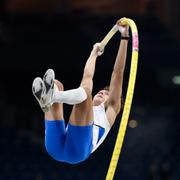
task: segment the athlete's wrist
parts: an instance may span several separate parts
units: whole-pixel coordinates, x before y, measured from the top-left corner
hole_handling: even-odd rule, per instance
[[[128,36],[130,35],[123,36],[125,35],[121,36],[121,40],[125,40],[128,41],[130,37]]]
[[[90,55],[91,58],[97,58],[98,54],[96,52],[92,51]]]

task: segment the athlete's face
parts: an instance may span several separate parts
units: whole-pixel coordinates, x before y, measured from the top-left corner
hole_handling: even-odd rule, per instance
[[[101,90],[94,96],[93,101],[93,105],[96,106],[100,105],[102,103],[107,101],[109,97],[109,91],[107,90]]]

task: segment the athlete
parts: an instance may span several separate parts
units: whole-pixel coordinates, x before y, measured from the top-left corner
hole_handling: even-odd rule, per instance
[[[34,79],[32,87],[33,94],[39,103],[41,108],[45,113],[45,146],[47,151],[51,157],[58,161],[73,164],[81,162],[87,159],[99,146],[103,142],[115,121],[117,116],[120,111],[124,68],[125,68],[128,41],[129,37],[129,27],[121,25],[121,20],[117,22],[117,27],[121,34],[121,38],[118,52],[112,74],[109,87],[99,91],[92,100],[93,79],[97,57],[103,53],[100,49],[100,43],[95,44],[85,65],[83,76],[80,86],[78,88],[65,91],[62,83],[55,79],[55,72],[51,69],[47,70],[42,80],[38,77]],[[67,126],[65,127],[63,112],[63,103],[74,105]]]

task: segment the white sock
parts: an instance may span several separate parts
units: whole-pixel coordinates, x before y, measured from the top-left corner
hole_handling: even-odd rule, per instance
[[[80,103],[86,100],[87,99],[87,95],[85,90],[83,89],[85,88],[80,87],[75,89],[64,91],[59,91],[56,85],[55,84],[55,89],[54,94],[52,99],[52,103],[65,103],[71,105],[79,104]]]

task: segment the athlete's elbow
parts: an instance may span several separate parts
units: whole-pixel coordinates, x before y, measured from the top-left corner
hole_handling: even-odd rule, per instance
[[[92,79],[93,77],[93,73],[87,68],[84,69],[83,78]]]
[[[113,74],[114,76],[118,76],[119,78],[119,75],[123,75],[124,71],[124,67],[117,67],[119,68],[114,68],[113,70]]]

